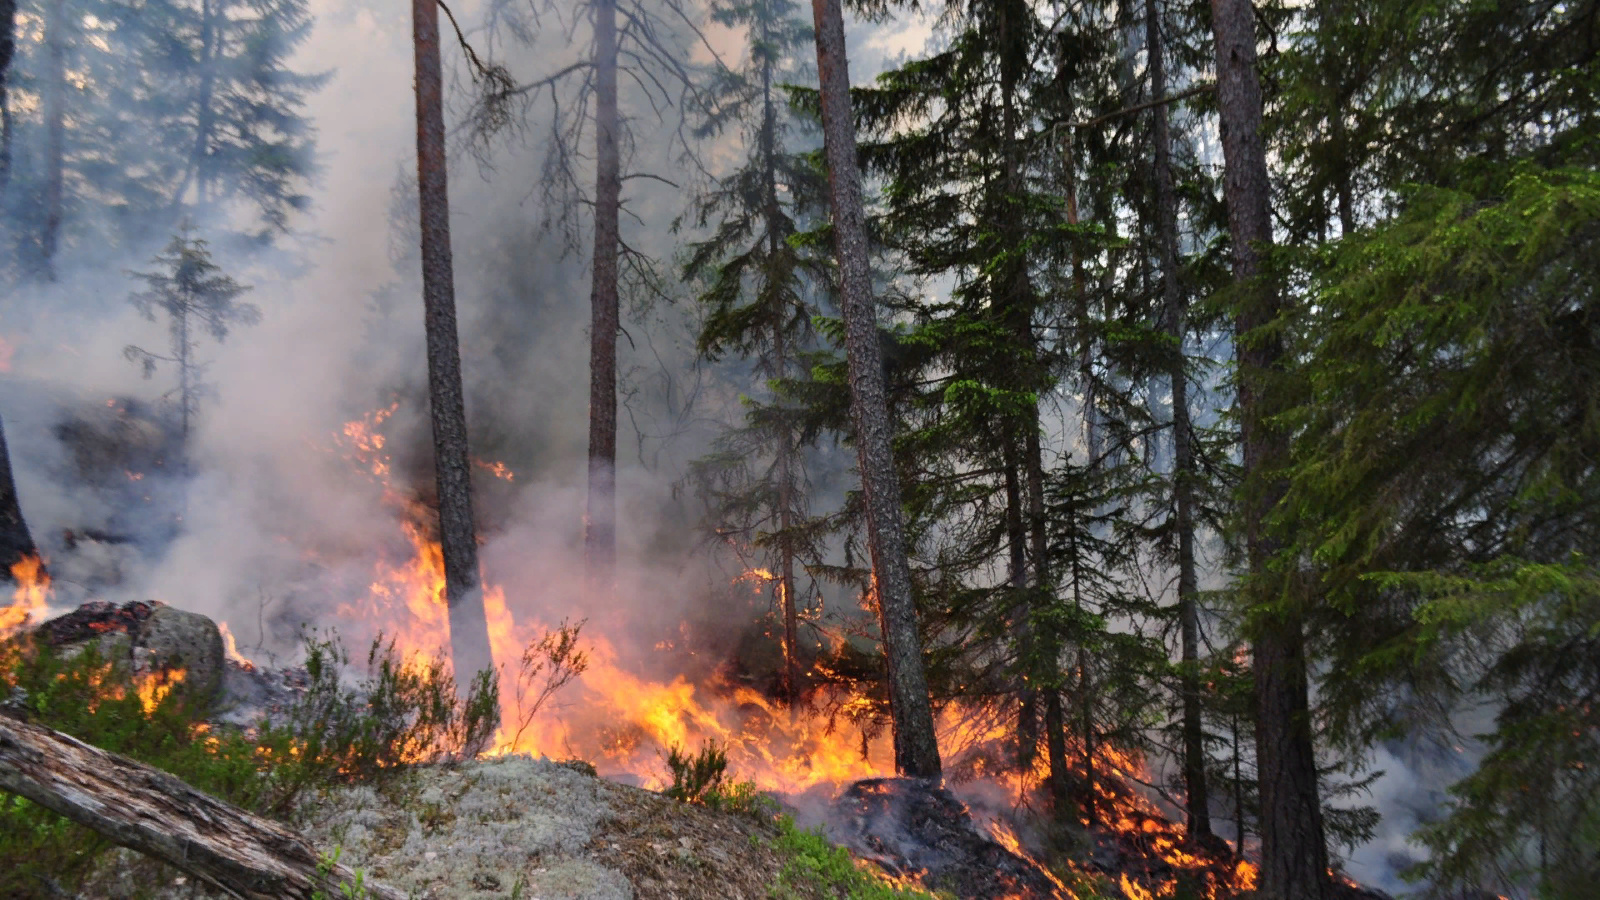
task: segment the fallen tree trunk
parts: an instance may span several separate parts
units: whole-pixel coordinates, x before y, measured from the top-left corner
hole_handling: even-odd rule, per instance
[[[19,795],[95,831],[114,842],[167,863],[235,897],[251,900],[342,898],[359,883],[356,873],[320,856],[311,844],[283,826],[203,793],[170,774],[89,745],[67,735],[0,715],[0,789]],[[380,900],[401,900],[402,894],[367,881],[360,896]]]

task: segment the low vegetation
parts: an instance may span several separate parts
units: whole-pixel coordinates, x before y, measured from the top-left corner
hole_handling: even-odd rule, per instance
[[[327,785],[380,782],[411,763],[453,761],[477,756],[498,728],[498,684],[492,675],[478,679],[460,700],[449,671],[435,660],[402,660],[391,642],[375,641],[367,654],[368,676],[351,686],[340,677],[350,660],[337,636],[305,637],[307,686],[299,701],[278,718],[245,730],[215,727],[206,720],[211,713],[180,688],[153,675],[140,678],[92,644],[65,652],[36,641],[0,643],[0,687],[13,714],[164,770],[205,791],[253,812],[280,819],[290,815],[307,793]],[[73,890],[111,846],[104,838],[20,798],[0,794],[0,897],[27,897]]]

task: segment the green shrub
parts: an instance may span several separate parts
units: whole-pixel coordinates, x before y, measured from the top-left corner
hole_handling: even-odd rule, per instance
[[[667,796],[684,802],[704,804],[708,795],[714,794],[721,789],[726,775],[727,761],[726,751],[713,740],[708,740],[697,754],[690,756],[677,746],[670,747],[666,762],[672,777],[672,784],[663,793]]]
[[[23,641],[0,642],[0,700],[11,696],[30,721],[169,772],[201,790],[257,813],[281,818],[293,811],[304,792],[329,784],[380,779],[413,763],[450,762],[477,756],[492,738],[499,724],[498,682],[493,673],[480,673],[462,699],[446,667],[436,659],[401,660],[391,641],[375,640],[368,653],[368,676],[353,687],[344,684],[340,673],[350,661],[336,635],[305,637],[307,690],[282,717],[247,730],[213,728],[184,692],[174,689],[145,706],[125,665],[105,658],[93,644],[69,657],[45,645]],[[87,875],[110,844],[99,836],[23,799],[0,793],[0,898],[66,894]]]
[[[779,833],[771,846],[787,858],[776,880],[769,888],[769,895],[776,900],[796,900],[814,896],[842,897],[848,900],[924,900],[940,896],[918,888],[893,884],[867,871],[843,848],[831,843],[818,832],[799,829],[788,815],[778,818]]]

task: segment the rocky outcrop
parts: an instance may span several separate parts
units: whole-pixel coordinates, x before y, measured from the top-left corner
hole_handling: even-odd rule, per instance
[[[215,622],[203,615],[178,609],[155,601],[135,601],[120,605],[95,600],[34,628],[32,638],[69,654],[93,644],[104,659],[124,664],[133,675],[184,671],[183,679],[174,686],[192,701],[215,707],[221,699],[226,661],[221,633]]]

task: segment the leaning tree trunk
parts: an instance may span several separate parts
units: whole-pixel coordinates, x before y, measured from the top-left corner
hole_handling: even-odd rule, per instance
[[[3,422],[0,422],[0,578],[9,578],[12,567],[27,558],[38,553],[21,511],[4,433]]]
[[[40,259],[45,278],[55,280],[55,258],[63,216],[65,121],[65,0],[49,0],[45,16],[46,69],[43,87],[46,123],[45,172],[43,204],[44,219],[40,236]]]
[[[608,605],[616,598],[616,558],[617,336],[619,329],[619,253],[620,169],[617,82],[618,54],[615,0],[595,0],[593,7],[595,43],[596,139],[596,176],[593,269],[591,293],[591,338],[587,513],[584,551],[587,600]]]
[[[309,842],[290,829],[205,794],[169,774],[94,747],[59,732],[0,716],[0,789],[16,794],[97,832],[117,844],[159,859],[230,895],[251,900],[308,900],[349,896],[361,876],[319,854]],[[362,878],[362,896],[378,900],[399,900],[403,894]]]
[[[1328,895],[1327,859],[1310,718],[1302,617],[1296,609],[1277,609],[1268,565],[1279,547],[1264,521],[1283,498],[1284,486],[1274,471],[1287,456],[1287,437],[1272,422],[1272,408],[1263,390],[1265,377],[1283,365],[1281,340],[1260,331],[1281,312],[1281,295],[1262,273],[1261,254],[1271,246],[1270,187],[1262,132],[1263,104],[1258,75],[1253,4],[1248,0],[1212,0],[1227,203],[1235,279],[1243,289],[1235,316],[1235,342],[1239,374],[1238,403],[1246,487],[1243,507],[1250,599],[1258,615],[1253,651],[1257,712],[1257,746],[1262,846],[1260,883],[1262,895],[1273,900],[1321,900]]]
[[[413,0],[416,89],[418,179],[425,317],[431,415],[438,496],[440,540],[444,567],[453,665],[459,690],[466,690],[473,675],[493,667],[479,573],[470,481],[470,468],[457,331],[449,221],[437,0]]]
[[[1154,189],[1160,250],[1164,324],[1172,345],[1169,372],[1171,389],[1174,442],[1173,489],[1178,550],[1178,599],[1183,670],[1181,677],[1183,766],[1187,836],[1201,839],[1211,835],[1200,681],[1198,670],[1199,644],[1198,590],[1194,544],[1193,487],[1195,468],[1183,346],[1187,331],[1187,308],[1179,280],[1177,200],[1173,182],[1168,104],[1159,102],[1154,107]],[[1145,0],[1146,40],[1152,99],[1159,101],[1168,95],[1158,0]]]
[[[15,49],[15,23],[17,7],[16,0],[0,0],[0,201],[3,201],[10,177],[12,158],[12,117],[8,91],[9,77]]]
[[[903,776],[939,777],[941,770],[910,577],[899,492],[891,445],[892,426],[889,416],[882,359],[872,293],[860,172],[857,161],[841,0],[812,0],[826,159],[841,291],[851,408],[867,517],[869,550],[886,657],[896,768]]]

